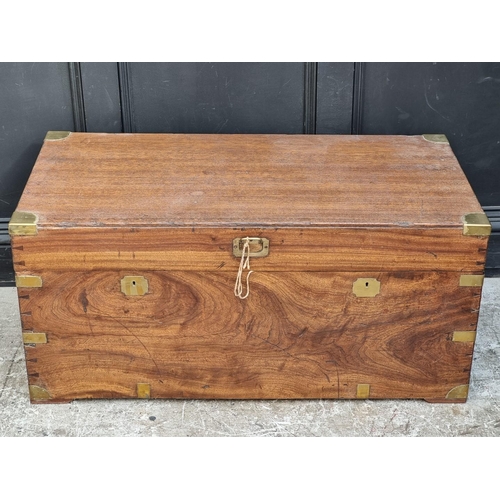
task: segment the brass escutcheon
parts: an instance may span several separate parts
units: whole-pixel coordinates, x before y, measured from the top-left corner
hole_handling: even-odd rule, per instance
[[[130,296],[140,296],[145,295],[148,291],[148,280],[142,276],[124,276],[121,281],[121,290],[125,295]]]
[[[373,278],[358,278],[353,284],[352,293],[358,297],[374,297],[380,293],[380,289],[381,285],[377,279]]]

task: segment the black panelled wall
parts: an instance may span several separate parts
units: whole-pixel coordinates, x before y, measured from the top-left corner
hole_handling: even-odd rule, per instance
[[[11,255],[7,230],[8,221],[15,208],[39,151],[47,130],[58,128],[76,130],[75,126],[70,79],[71,69],[67,63],[47,63],[43,64],[25,63],[0,63],[0,285],[13,285],[13,276]]]
[[[445,133],[471,184],[493,225],[494,231],[488,253],[488,275],[500,274],[500,63],[0,63],[0,285],[13,285],[13,278],[7,224],[21,194],[47,130],[64,130],[98,132],[116,132],[340,134],[402,134]]]
[[[445,133],[493,227],[488,250],[487,275],[500,275],[500,63],[408,63],[388,64],[368,63],[359,65],[362,82],[359,93],[358,134],[400,134]]]

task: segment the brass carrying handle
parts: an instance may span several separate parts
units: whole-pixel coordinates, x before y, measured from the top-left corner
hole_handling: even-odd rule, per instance
[[[249,257],[266,257],[269,253],[269,241],[267,238],[255,237],[248,237],[250,249]],[[237,238],[233,239],[233,255],[236,257],[241,257],[244,244],[244,241],[248,238],[244,237],[242,238]]]

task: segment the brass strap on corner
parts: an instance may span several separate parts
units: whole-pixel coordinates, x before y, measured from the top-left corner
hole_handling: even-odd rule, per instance
[[[454,331],[452,337],[452,341],[457,342],[474,342],[476,338],[476,331]]]
[[[469,236],[488,236],[491,234],[492,228],[488,218],[485,213],[469,213],[464,216],[463,227],[463,234]]]
[[[461,275],[460,278],[459,282],[459,286],[464,287],[482,287],[483,285],[484,279],[484,275]]]
[[[436,143],[449,144],[449,142],[445,134],[423,134],[422,136],[426,141]]]
[[[16,288],[38,288],[42,287],[43,281],[40,276],[30,275],[15,275]]]
[[[137,397],[141,399],[150,399],[151,395],[151,387],[149,383],[137,383]]]
[[[23,335],[23,343],[26,344],[46,344],[47,342],[47,337],[46,333],[36,332],[23,332],[22,337]]]
[[[17,235],[21,236],[30,235],[37,235],[37,224],[38,218],[35,214],[27,212],[15,211],[12,215],[8,225],[8,231],[10,236],[14,236]]]
[[[70,136],[71,132],[69,131],[48,131],[46,135],[44,140],[47,141],[55,141],[64,139]]]
[[[359,399],[368,399],[370,395],[370,384],[359,384],[357,385],[356,394],[356,398]]]
[[[467,384],[463,384],[465,385],[460,385],[453,388],[449,391],[445,397],[452,400],[455,399],[467,399],[468,394],[469,390],[469,385]]]
[[[32,401],[44,400],[48,400],[52,398],[50,392],[46,389],[42,387],[35,385],[29,385],[29,391],[30,397]]]

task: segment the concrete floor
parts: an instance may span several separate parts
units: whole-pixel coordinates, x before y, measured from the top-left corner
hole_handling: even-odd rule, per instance
[[[16,293],[14,288],[0,288],[0,436],[500,436],[500,279],[486,279],[483,289],[483,297],[468,400],[467,404],[431,404],[419,401],[239,401],[159,400],[81,401],[59,405],[31,405],[29,401]]]

